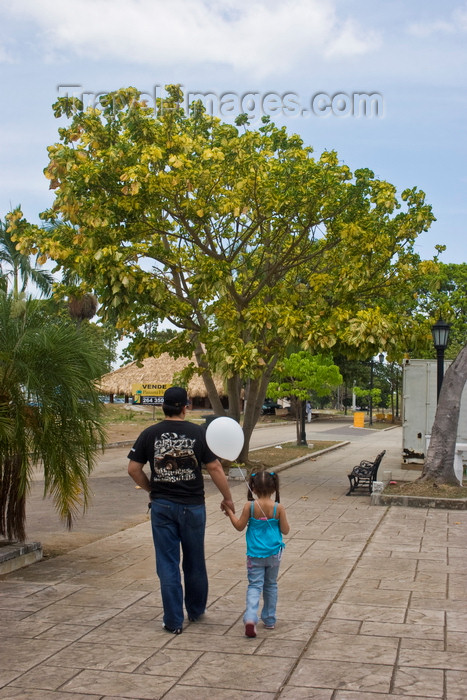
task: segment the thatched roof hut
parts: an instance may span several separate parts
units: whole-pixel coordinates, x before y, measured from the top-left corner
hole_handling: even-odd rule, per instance
[[[186,358],[179,358],[175,359],[166,353],[158,357],[150,357],[142,361],[142,366],[138,366],[137,362],[135,361],[102,376],[98,384],[99,389],[103,394],[132,396],[132,385],[146,383],[171,384],[175,373],[182,371],[191,361]],[[197,375],[190,380],[187,391],[190,399],[207,399],[207,393],[203,380]],[[225,395],[224,385],[222,379],[214,376],[215,383],[219,396]],[[203,401],[195,401],[199,405],[207,406],[210,404]]]

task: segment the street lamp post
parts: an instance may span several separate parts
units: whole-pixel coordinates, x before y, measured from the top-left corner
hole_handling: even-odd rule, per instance
[[[373,387],[373,376],[374,366],[373,357],[370,361],[370,384],[369,407],[369,425],[372,426],[373,422],[373,399],[372,395]]]
[[[305,426],[306,403],[303,399],[300,404],[300,445],[306,446],[307,444]]]
[[[395,414],[396,418],[399,418],[399,392],[398,377],[396,374],[396,395],[395,400],[396,398],[395,410]]]
[[[438,402],[444,375],[444,353],[448,343],[450,329],[451,325],[447,323],[440,317],[438,321],[431,328],[434,344],[437,354],[437,402]]]
[[[373,358],[371,358],[370,363],[370,385],[369,408],[369,425],[371,426],[373,423],[373,399],[372,395],[373,387],[373,376],[374,368],[375,364]],[[384,360],[384,355],[385,354],[381,353],[378,355],[379,363],[382,364]]]

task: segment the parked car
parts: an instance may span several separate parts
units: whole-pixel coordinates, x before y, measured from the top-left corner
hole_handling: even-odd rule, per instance
[[[278,403],[271,399],[266,398],[262,406],[261,411],[261,415],[274,415],[275,413],[275,409],[281,408],[281,407]]]

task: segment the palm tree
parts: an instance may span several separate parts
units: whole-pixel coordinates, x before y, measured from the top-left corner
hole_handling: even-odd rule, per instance
[[[10,286],[11,290],[15,297],[25,293],[28,284],[33,283],[42,295],[49,295],[51,291],[53,282],[53,275],[48,271],[40,268],[38,265],[31,262],[32,258],[22,253],[16,249],[16,243],[12,239],[7,220],[0,222],[0,289],[5,290]]]
[[[102,409],[94,383],[105,369],[102,350],[91,342],[85,326],[77,327],[72,321],[44,314],[44,302],[30,299],[20,300],[0,290],[0,534],[9,539],[25,540],[25,504],[34,466],[41,465],[44,473],[44,495],[52,495],[56,509],[69,528],[80,507],[86,508],[89,496],[87,479],[92,469],[99,445],[104,443]]]

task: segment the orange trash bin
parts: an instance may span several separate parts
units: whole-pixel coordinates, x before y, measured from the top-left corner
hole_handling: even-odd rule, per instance
[[[354,427],[358,427],[363,428],[364,426],[364,416],[365,416],[364,412],[355,412],[354,415]]]

